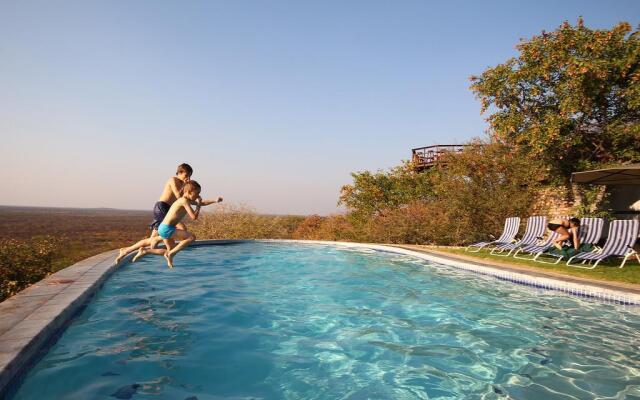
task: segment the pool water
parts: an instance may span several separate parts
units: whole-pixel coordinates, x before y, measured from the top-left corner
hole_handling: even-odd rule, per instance
[[[275,243],[247,243],[189,248],[177,256],[175,269],[167,269],[161,256],[149,256],[138,263],[121,266],[25,379],[13,399],[461,399],[606,399],[640,397],[640,311],[516,285],[396,254],[328,246]]]

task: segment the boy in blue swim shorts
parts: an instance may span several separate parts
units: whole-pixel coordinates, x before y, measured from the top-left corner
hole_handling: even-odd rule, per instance
[[[195,181],[190,181],[185,183],[181,191],[181,195],[172,205],[164,218],[158,227],[158,236],[154,236],[140,241],[130,247],[121,249],[116,260],[116,265],[124,257],[128,254],[136,250],[141,250],[143,253],[160,251],[164,256],[169,267],[173,269],[173,259],[176,254],[195,240],[195,235],[180,227],[182,219],[187,215],[193,220],[197,220],[201,207],[220,202],[223,200],[221,196],[216,200],[203,200],[200,196],[201,186]],[[153,249],[160,242],[164,242],[166,249]],[[145,251],[146,246],[150,246],[153,248]],[[192,209],[193,204],[196,210]]]
[[[158,235],[157,229],[160,224],[168,212],[172,204],[181,196],[180,192],[185,183],[189,181],[193,173],[192,167],[186,163],[182,163],[177,168],[175,176],[168,179],[164,186],[161,194],[154,206],[153,211],[154,220],[149,226],[151,233],[150,237],[154,237]],[[148,253],[163,255],[165,250],[152,247],[145,252],[142,247],[132,261],[135,262],[141,257]],[[181,223],[180,225],[182,229],[186,229]]]

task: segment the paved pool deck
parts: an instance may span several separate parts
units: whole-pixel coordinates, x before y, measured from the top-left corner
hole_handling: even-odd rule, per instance
[[[0,399],[5,398],[17,387],[27,371],[45,352],[115,270],[129,263],[133,255],[129,255],[117,267],[114,262],[118,250],[112,250],[86,259],[53,274],[6,300],[0,304]],[[419,246],[398,246],[341,242],[286,240],[256,240],[257,242],[317,244],[356,248],[364,248],[402,254],[482,274],[517,283],[625,304],[640,304],[640,285],[633,285],[566,276],[561,274],[497,262],[487,262]],[[203,240],[195,242],[194,246],[235,244],[254,241],[248,240]]]

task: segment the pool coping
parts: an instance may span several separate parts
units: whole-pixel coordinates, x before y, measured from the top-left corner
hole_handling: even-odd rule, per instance
[[[18,387],[23,375],[43,353],[72,319],[88,302],[100,287],[117,268],[114,261],[118,251],[112,250],[88,258],[53,274],[6,300],[0,304],[0,398],[4,398],[14,388]],[[349,248],[363,248],[405,255],[432,262],[520,284],[558,291],[580,296],[591,297],[614,303],[640,305],[640,292],[623,288],[572,279],[565,280],[538,273],[534,274],[529,271],[499,268],[476,261],[458,259],[424,249],[417,249],[401,246],[348,242],[304,240],[268,239],[250,240],[197,240],[192,246],[220,245],[252,242],[313,244],[330,245]],[[130,254],[121,262],[120,266],[128,264],[134,255]]]

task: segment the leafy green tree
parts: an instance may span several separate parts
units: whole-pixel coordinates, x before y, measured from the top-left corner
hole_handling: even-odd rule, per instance
[[[482,103],[482,112],[493,112],[488,118],[493,139],[523,151],[532,159],[545,161],[551,173],[567,178],[572,172],[604,164],[640,160],[640,33],[624,21],[611,29],[597,30],[586,28],[580,18],[575,27],[566,22],[553,32],[545,32],[517,45],[519,55],[485,71],[479,76],[471,76],[471,88]]]
[[[353,184],[342,186],[338,204],[344,205],[352,212],[352,216],[359,221],[365,219],[416,200],[428,198],[432,193],[431,186],[429,180],[429,174],[424,172],[418,172],[410,162],[406,162],[401,165],[393,168],[388,171],[379,171],[374,173],[367,171],[352,173]]]

